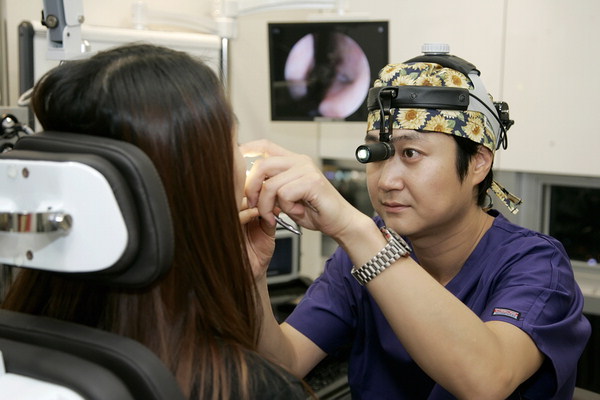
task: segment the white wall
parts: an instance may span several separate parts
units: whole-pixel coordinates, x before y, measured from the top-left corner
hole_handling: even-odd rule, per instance
[[[356,15],[373,20],[390,20],[390,61],[399,62],[419,54],[423,42],[445,42],[450,44],[453,53],[475,64],[481,71],[488,90],[497,99],[504,99],[510,104],[512,117],[517,122],[509,133],[509,150],[498,154],[496,168],[507,170],[600,176],[600,162],[595,161],[600,145],[595,122],[595,94],[600,88],[595,69],[600,57],[595,40],[600,34],[600,3],[596,0],[471,0],[431,0],[422,2],[403,0],[347,0],[349,14],[341,19]],[[297,151],[309,154],[318,162],[321,157],[352,158],[356,145],[363,141],[364,123],[298,123],[270,121],[267,23],[308,19],[314,11],[293,11],[287,10],[242,16],[237,19],[237,38],[230,43],[230,88],[233,106],[240,121],[240,141],[266,137]],[[17,72],[16,26],[22,19],[39,19],[43,0],[5,0],[7,13],[10,98],[15,103],[17,95]],[[131,0],[83,1],[87,24],[123,27],[130,27]],[[205,17],[211,10],[212,2],[208,0],[147,0],[149,7]],[[320,236],[309,232],[303,236],[302,270],[311,276],[321,269]]]

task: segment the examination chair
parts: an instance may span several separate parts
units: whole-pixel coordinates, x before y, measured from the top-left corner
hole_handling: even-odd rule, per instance
[[[126,287],[145,287],[168,271],[173,255],[173,236],[171,218],[161,181],[152,163],[140,149],[128,143],[94,136],[57,132],[44,132],[20,138],[13,150],[0,154],[0,264],[46,270],[104,284]],[[172,400],[184,399],[182,393],[174,377],[154,353],[134,340],[94,328],[54,319],[4,310],[0,310],[0,399],[50,399],[127,400],[131,399]]]

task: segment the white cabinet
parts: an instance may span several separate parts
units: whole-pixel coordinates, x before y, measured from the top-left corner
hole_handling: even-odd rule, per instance
[[[597,159],[600,148],[600,128],[597,123],[598,109],[600,46],[597,41],[600,36],[600,3],[595,0],[579,0],[575,2],[564,0],[509,0],[508,5],[506,35],[506,50],[503,75],[503,97],[509,102],[511,116],[516,122],[509,132],[509,146],[506,152],[500,151],[496,166],[503,169],[521,171],[590,176],[600,176],[600,164]]]

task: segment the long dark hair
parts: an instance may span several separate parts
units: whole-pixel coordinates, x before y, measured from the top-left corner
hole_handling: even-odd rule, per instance
[[[98,53],[88,60],[68,62],[47,73],[35,86],[32,98],[33,110],[44,129],[111,137],[133,143],[144,151],[154,163],[162,179],[167,194],[175,231],[175,253],[172,269],[151,287],[140,289],[119,289],[73,281],[44,272],[22,270],[2,305],[7,308],[69,320],[97,327],[133,338],[153,350],[172,369],[187,396],[199,398],[226,398],[233,393],[240,398],[247,397],[250,388],[246,353],[256,349],[260,327],[257,294],[244,244],[244,236],[238,219],[234,180],[233,135],[235,120],[219,79],[210,67],[184,53],[146,44],[134,44]]]

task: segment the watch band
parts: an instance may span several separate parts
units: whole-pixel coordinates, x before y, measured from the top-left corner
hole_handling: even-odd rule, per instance
[[[391,229],[385,227],[381,227],[380,230],[388,242],[385,247],[381,250],[370,260],[359,268],[352,268],[351,272],[355,279],[362,285],[364,285],[369,282],[393,263],[402,257],[408,256],[412,250],[411,249],[401,236]]]

